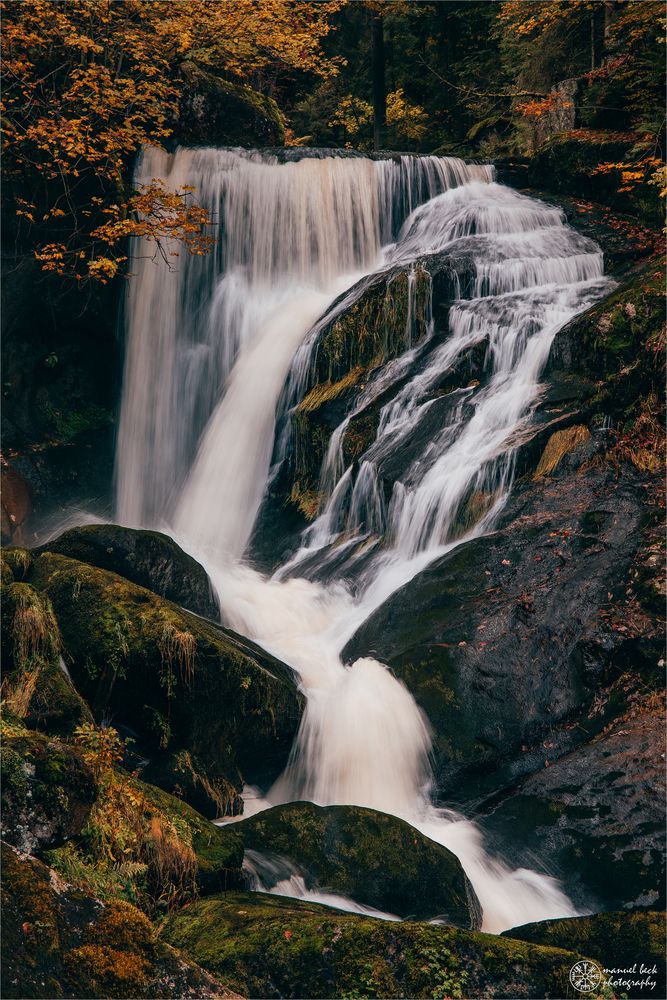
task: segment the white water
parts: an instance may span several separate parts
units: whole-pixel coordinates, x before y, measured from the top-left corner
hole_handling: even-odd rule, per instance
[[[480,899],[487,931],[575,912],[558,885],[547,876],[525,870],[513,871],[486,854],[478,828],[461,816],[432,806],[429,725],[407,689],[381,664],[367,656],[346,667],[339,653],[358,627],[381,602],[452,545],[456,516],[473,488],[490,496],[488,510],[468,534],[487,531],[511,487],[514,452],[539,396],[539,377],[556,330],[606,290],[598,247],[564,226],[560,212],[493,183],[491,169],[433,157],[374,162],[360,158],[326,158],[279,164],[272,158],[216,150],[179,151],[173,156],[149,151],[140,168],[140,177],[164,176],[170,184],[190,183],[221,225],[217,254],[206,260],[182,260],[175,274],[146,258],[147,247],[135,246],[135,277],[128,304],[129,336],[118,454],[118,519],[125,524],[165,527],[206,566],[219,593],[224,620],[296,668],[308,702],[287,769],[262,805],[302,798],[322,804],[355,803],[399,815],[458,855]],[[466,258],[473,283],[451,308],[449,335],[436,341],[432,323],[423,342],[415,345],[407,328],[404,355],[372,373],[354,413],[382,390],[408,377],[382,411],[376,438],[356,465],[344,469],[341,442],[352,412],[334,433],[322,470],[323,508],[288,564],[268,580],[242,561],[271,471],[271,459],[280,460],[289,435],[288,411],[305,393],[322,316],[342,291],[351,289],[334,310],[350,304],[360,275],[399,265],[409,268],[425,253],[447,250]],[[485,343],[487,381],[455,392],[444,419],[419,438],[437,400],[433,389],[470,346]],[[382,465],[400,444],[415,441],[415,450],[387,505],[378,482]],[[328,566],[326,586],[301,575]],[[277,418],[282,418],[283,438],[275,443]],[[344,583],[353,577],[354,597]]]

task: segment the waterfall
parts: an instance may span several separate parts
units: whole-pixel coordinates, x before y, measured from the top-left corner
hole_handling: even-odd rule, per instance
[[[466,818],[433,806],[429,724],[409,692],[382,664],[366,656],[347,667],[339,658],[346,641],[375,608],[425,566],[460,541],[454,526],[470,491],[481,490],[489,501],[466,537],[488,530],[511,488],[515,451],[539,397],[539,378],[557,329],[609,289],[599,248],[566,226],[561,211],[494,183],[492,168],[438,157],[381,159],[322,155],[280,163],[274,156],[239,151],[182,149],[171,155],[148,149],[138,168],[139,180],[160,176],[170,185],[191,184],[218,227],[217,251],[207,258],[179,258],[172,269],[151,259],[150,245],[136,241],[128,306],[128,345],[117,458],[118,518],[122,523],[167,530],[206,566],[219,593],[224,621],[295,667],[308,699],[286,771],[257,807],[304,797],[320,804],[361,804],[400,816],[458,855],[480,899],[485,930],[496,932],[517,924],[574,913],[557,882],[536,872],[511,870],[486,854],[480,833]],[[371,276],[394,273],[406,269],[408,302],[403,354],[370,371],[366,384],[331,436],[321,471],[322,508],[288,562],[268,579],[242,560],[275,462],[285,455],[290,409],[303,398],[322,328],[361,294]],[[455,294],[446,335],[437,336],[429,314],[419,343],[413,337],[416,262],[444,251],[464,263],[473,280],[452,279]],[[445,417],[428,425],[443,374],[476,345],[486,345],[485,380],[452,391]],[[342,442],[352,419],[393,386],[392,399],[381,408],[374,441],[346,468]],[[387,504],[379,480],[392,455],[408,444],[412,450]],[[299,877],[278,880],[297,892]]]

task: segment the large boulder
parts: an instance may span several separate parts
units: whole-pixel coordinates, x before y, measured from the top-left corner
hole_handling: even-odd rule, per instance
[[[488,802],[479,821],[492,846],[517,865],[529,864],[536,854],[548,860],[551,872],[562,879],[570,896],[577,905],[597,909],[665,908],[664,775],[664,716],[661,701],[654,695],[648,703],[637,702],[634,709],[595,739],[528,777],[498,803]]]
[[[342,652],[347,661],[369,654],[384,662],[403,680],[427,715],[434,732],[435,769],[441,793],[449,798],[470,797],[509,779],[546,758],[542,744],[550,742],[555,725],[588,708],[605,678],[614,673],[606,636],[599,636],[600,612],[608,606],[610,590],[625,591],[630,560],[638,544],[638,530],[644,519],[644,493],[632,472],[620,478],[612,467],[560,469],[560,477],[534,480],[516,494],[502,529],[464,543],[439,559],[393,595],[364,623]],[[581,459],[586,453],[586,440],[579,446]]]
[[[136,530],[113,524],[92,524],[70,529],[38,550],[49,551],[111,571],[203,617],[218,620],[219,611],[208,576],[199,563],[186,553],[169,537],[156,531]]]
[[[407,823],[393,816],[356,806],[320,807],[306,801],[278,806],[228,827],[231,834],[240,837],[245,848],[290,859],[305,876],[308,884],[350,897],[359,903],[393,914],[414,919],[440,918],[451,925],[474,929],[481,925],[481,913],[478,902],[458,860],[450,851],[430,840]]]
[[[249,997],[323,998],[347,996],[414,997],[563,997],[567,991],[569,970],[578,957],[571,953],[480,933],[416,922],[394,923],[342,913],[314,904],[259,894],[230,894],[201,900],[168,917],[162,931],[164,938]]]
[[[128,903],[115,901],[105,904],[63,882],[53,871],[37,860],[2,844],[2,898],[3,920],[2,951],[2,996],[8,998],[158,998],[232,998],[236,996],[213,977],[158,939],[156,931],[144,914]]]
[[[181,767],[206,794],[207,803],[194,803],[212,816],[236,810],[240,805],[238,796],[244,781],[266,785],[283,769],[300,718],[300,702],[292,670],[251,643],[218,625],[200,618],[120,576],[57,554],[43,553],[35,561],[31,578],[33,585],[49,596],[61,629],[64,657],[77,687],[83,693],[98,720],[105,719],[130,730],[141,754],[157,761],[178,755]],[[166,774],[168,792],[178,783],[172,765],[163,772],[157,764],[151,782]]]
[[[174,133],[177,143],[190,146],[234,146],[251,147],[283,145],[285,136],[282,116],[274,100],[250,88],[223,79],[205,70],[191,60],[180,66],[182,81],[179,117]]]
[[[98,794],[98,787],[92,771],[75,749],[65,744],[22,729],[19,725],[3,726],[3,748],[1,764],[2,838],[26,853],[34,853],[59,846],[80,833],[89,816]]]

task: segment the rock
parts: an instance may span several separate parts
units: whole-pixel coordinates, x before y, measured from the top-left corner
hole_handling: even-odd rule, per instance
[[[140,791],[159,814],[164,814],[175,826],[186,825],[197,864],[196,882],[201,895],[242,887],[244,880],[241,869],[243,860],[243,841],[233,828],[221,828],[216,826],[184,802],[156,787],[142,782],[137,782]]]
[[[414,919],[440,918],[451,925],[474,929],[481,925],[481,913],[478,902],[457,858],[445,848],[433,842],[402,820],[370,809],[353,806],[320,807],[308,802],[297,802],[275,807],[224,829],[241,838],[244,848],[278,855],[290,860],[317,886],[386,912]]]
[[[30,516],[32,505],[29,485],[21,475],[8,464],[3,461],[0,470],[1,490],[2,496],[1,505],[1,536],[3,546],[15,539],[21,541],[25,524]]]
[[[59,742],[11,725],[3,730],[3,749],[1,765],[2,785],[2,838],[28,854],[60,846],[67,840],[79,834],[86,822],[97,796],[97,786],[91,770],[75,749]]]
[[[386,664],[404,681],[428,716],[434,731],[435,765],[439,788],[444,797],[475,796],[485,787],[496,787],[531,764],[522,758],[522,747],[549,742],[554,726],[590,705],[610,665],[604,643],[595,656],[585,657],[611,590],[622,584],[638,540],[637,531],[643,520],[643,494],[631,472],[620,478],[611,467],[572,471],[561,465],[559,480],[532,480],[516,492],[497,531],[464,543],[425,569],[374,612],[342,651],[347,662],[371,654]]]
[[[50,601],[25,582],[3,586],[1,647],[4,667],[4,696],[7,707],[29,727],[41,729],[54,735],[67,735],[84,722],[93,720],[90,709],[75,689],[60,660],[61,638]],[[8,560],[19,569],[25,564],[12,557],[24,550],[7,550]]]
[[[478,819],[493,847],[500,850],[516,865],[532,862],[536,853],[549,860],[550,871],[562,880],[576,905],[598,909],[665,908],[664,776],[664,727],[662,705],[637,705],[635,713],[617,721],[595,739],[528,777],[498,802],[480,807],[486,815]],[[621,964],[610,951],[606,961]]]
[[[5,232],[7,254],[2,263],[3,361],[2,438],[6,454],[11,454],[11,467],[27,486],[31,500],[30,516],[23,526],[22,544],[31,543],[33,527],[43,516],[62,511],[69,504],[90,510],[103,509],[112,499],[115,410],[119,401],[119,385],[122,372],[122,351],[117,329],[117,313],[125,283],[121,277],[102,286],[89,287],[84,294],[78,284],[40,270],[40,264],[28,255],[12,257],[13,233]],[[94,336],[95,350],[89,350]]]
[[[129,903],[114,901],[106,904],[69,886],[43,863],[2,844],[2,898],[3,920],[2,953],[2,994],[8,1000],[28,997],[59,998],[193,998],[232,998],[236,996],[212,976],[159,940],[155,929],[144,915]]]
[[[36,558],[31,579],[50,598],[60,625],[65,658],[76,685],[91,706],[95,717],[132,730],[141,751],[155,759],[176,753],[187,756],[184,766],[196,775],[208,798],[208,813],[215,816],[238,808],[238,794],[244,781],[268,786],[283,769],[300,718],[300,701],[291,669],[236,634],[194,615],[115,574],[60,555],[45,553]]]
[[[639,138],[636,133],[607,132],[601,129],[575,129],[554,135],[540,146],[529,162],[528,179],[531,186],[569,195],[586,198],[609,205],[617,211],[631,213],[657,229],[661,226],[662,212],[657,188],[646,183],[627,185],[622,183],[620,169],[599,173],[594,171],[602,162],[622,164]]]
[[[70,529],[38,550],[57,553],[115,573],[205,618],[219,620],[219,611],[208,576],[199,563],[186,553],[169,537],[156,531],[136,530],[112,524],[94,524]]]
[[[274,100],[248,87],[235,84],[214,75],[189,60],[181,65],[180,70],[183,82],[178,122],[175,129],[175,139],[178,144],[193,146],[234,146],[251,147],[283,145],[285,136],[282,116]]]
[[[664,943],[665,939],[665,914],[647,911],[623,912],[601,913],[575,918],[545,921],[521,926],[504,932],[502,936],[580,953],[595,959],[601,968],[633,969],[637,971],[629,977],[640,980],[646,977],[639,972],[642,965],[648,969],[657,968],[652,978],[656,986],[630,989],[620,987],[620,991],[630,997],[663,996],[666,988]]]
[[[274,996],[324,998],[356,995],[385,997],[492,996],[500,998],[565,996],[569,971],[575,959],[571,953],[464,930],[414,922],[395,923],[364,918],[309,903],[260,894],[228,894],[199,901],[167,917],[162,936],[245,995],[252,997]]]

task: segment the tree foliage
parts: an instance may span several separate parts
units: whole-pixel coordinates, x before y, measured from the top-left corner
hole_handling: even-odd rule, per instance
[[[66,3],[30,0],[3,4],[3,115],[5,131],[5,180],[16,205],[18,247],[37,244],[36,256],[44,269],[78,278],[110,279],[125,260],[126,236],[136,234],[150,238],[165,257],[174,238],[194,254],[205,252],[210,238],[203,232],[209,220],[192,201],[190,190],[168,191],[156,182],[134,193],[128,186],[128,166],[141,144],[163,144],[172,133],[177,119],[181,84],[178,67],[186,57],[236,80],[261,84],[279,73],[311,73],[325,78],[336,71],[338,60],[324,56],[320,42],[330,29],[330,18],[343,1],[297,2],[290,0],[234,0],[234,4],[201,0],[173,3],[166,0],[70,0]]]

